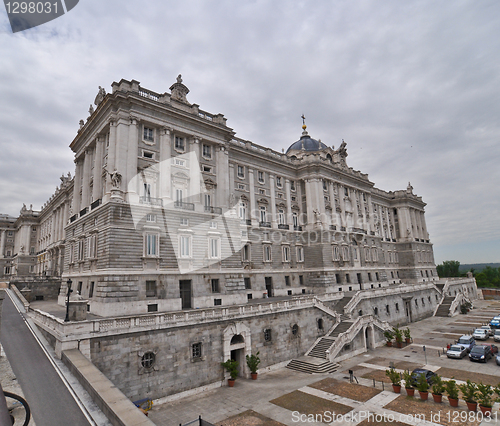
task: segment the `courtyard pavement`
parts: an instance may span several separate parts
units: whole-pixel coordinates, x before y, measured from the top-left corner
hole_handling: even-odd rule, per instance
[[[268,373],[259,375],[256,381],[239,378],[233,389],[225,386],[172,402],[154,405],[149,414],[150,419],[159,426],[171,426],[185,424],[200,417],[211,423],[220,423],[231,417],[250,410],[277,422],[290,426],[300,424],[292,411],[269,401],[298,390],[306,394],[314,395],[327,400],[339,402],[353,408],[351,414],[361,410],[369,410],[374,413],[395,413],[385,406],[397,397],[388,383],[382,384],[385,369],[395,364],[396,368],[408,368],[423,367],[435,371],[446,379],[452,378],[455,374],[459,384],[459,377],[489,380],[494,383],[500,382],[500,366],[497,366],[494,359],[485,364],[474,363],[465,358],[461,360],[451,360],[442,354],[442,349],[462,335],[487,322],[495,315],[500,313],[500,302],[484,300],[475,302],[475,309],[467,315],[461,315],[451,318],[432,317],[409,325],[414,342],[402,349],[383,347],[377,348],[342,362],[339,370],[331,374],[317,374],[313,375],[297,372],[284,368]],[[349,382],[348,369],[353,369],[360,384],[367,386],[374,386],[383,391],[364,403],[318,390],[308,386],[326,378],[332,378],[344,382]],[[422,422],[396,418],[402,424],[437,425],[446,423]],[[337,425],[347,424],[351,426],[362,423],[359,421],[329,423]],[[495,421],[482,421],[482,425],[500,424]],[[460,400],[460,410],[465,410],[465,403]],[[494,411],[498,412],[498,404],[495,404]],[[491,338],[485,343],[494,343]],[[445,397],[443,407],[448,404]],[[437,411],[441,407],[436,404]]]

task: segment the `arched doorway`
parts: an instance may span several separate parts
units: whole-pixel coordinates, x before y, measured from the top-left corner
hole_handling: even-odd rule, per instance
[[[367,350],[375,348],[374,330],[372,325],[368,325],[365,329],[364,333],[365,337],[365,347]]]
[[[239,362],[239,377],[249,377],[249,372],[246,363],[246,354],[251,355],[251,335],[250,330],[247,326],[240,322],[229,325],[223,332],[223,362],[231,358]]]

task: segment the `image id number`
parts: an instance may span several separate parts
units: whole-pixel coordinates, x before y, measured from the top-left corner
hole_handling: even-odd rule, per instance
[[[9,2],[5,4],[7,9],[8,14],[13,14],[20,13],[24,14],[26,13],[35,14],[40,14],[44,13],[46,14],[53,13],[57,13],[57,9],[58,3],[42,2],[15,2],[11,3]]]

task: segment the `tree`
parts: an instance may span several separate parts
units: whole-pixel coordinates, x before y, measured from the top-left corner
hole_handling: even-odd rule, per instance
[[[478,287],[500,287],[500,268],[494,268],[487,266],[480,272],[475,274],[475,276]]]
[[[460,263],[459,261],[449,260],[451,261],[443,261],[443,263],[442,264],[437,266],[437,270],[439,277],[448,277],[446,278],[455,277],[459,277],[460,275],[459,271]]]

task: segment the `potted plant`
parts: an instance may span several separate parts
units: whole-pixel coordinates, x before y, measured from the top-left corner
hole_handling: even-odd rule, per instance
[[[238,375],[238,370],[239,364],[236,360],[229,359],[221,364],[227,371],[230,375],[230,379],[228,379],[228,383],[229,387],[233,387],[235,382],[235,380]]]
[[[257,354],[246,355],[246,359],[247,365],[251,372],[252,381],[257,379],[257,375],[258,365],[260,364],[260,360],[259,356],[260,352],[255,353]]]
[[[415,390],[412,384],[412,381],[411,374],[408,370],[403,372],[403,379],[405,382],[405,389],[408,396],[414,396],[414,392]]]
[[[411,335],[410,330],[411,329],[407,328],[404,330],[403,331],[405,338],[405,340],[407,344],[411,343]]]
[[[391,347],[392,345],[392,341],[394,337],[394,335],[391,330],[388,330],[384,331],[384,337],[386,338],[387,342],[387,346]]]
[[[458,388],[455,380],[450,380],[445,382],[446,393],[447,393],[450,406],[454,407],[458,407],[458,400],[459,390]]]
[[[399,325],[397,325],[393,327],[393,331],[394,335],[397,345],[398,349],[402,347],[403,336],[403,332],[399,327]]]
[[[465,400],[469,411],[477,411],[477,403],[478,389],[477,384],[468,379],[467,382],[463,384],[458,386],[463,395],[463,397]]]
[[[424,399],[424,401],[428,399],[428,390],[430,386],[428,382],[427,381],[425,374],[424,375],[423,373],[419,375],[417,382],[417,388],[419,391],[420,396],[423,401]]]
[[[441,403],[442,401],[442,395],[445,390],[445,386],[442,379],[439,375],[435,375],[433,380],[432,391],[433,398],[435,403]]]
[[[479,406],[484,416],[490,416],[491,414],[493,402],[492,396],[494,392],[493,386],[480,383],[477,384],[478,394]]]
[[[394,392],[396,393],[400,393],[401,389],[401,377],[399,373],[393,368],[389,368],[391,369],[385,371],[386,376],[388,376],[391,381],[393,388]]]

